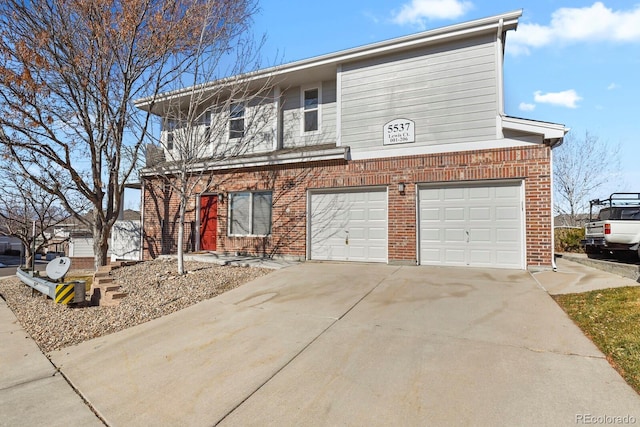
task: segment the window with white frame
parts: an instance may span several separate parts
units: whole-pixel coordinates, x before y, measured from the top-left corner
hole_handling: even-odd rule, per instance
[[[166,119],[164,122],[164,129],[166,132],[165,139],[165,143],[164,145],[166,150],[173,150],[174,146],[174,132],[178,125],[178,121],[174,119]]]
[[[234,139],[243,137],[245,133],[245,107],[244,103],[233,103],[230,105],[229,132],[229,139]]]
[[[318,87],[303,89],[302,94],[303,115],[302,118],[302,127],[303,133],[318,131],[320,124],[320,88]]]
[[[210,138],[211,134],[211,129],[210,131],[211,123],[211,111],[204,111],[197,117],[196,124],[198,127],[202,127],[203,131],[202,135],[205,141]]]
[[[264,191],[260,192],[237,192],[229,194],[229,235],[246,236],[250,235],[265,236],[271,234],[272,202],[272,191]]]

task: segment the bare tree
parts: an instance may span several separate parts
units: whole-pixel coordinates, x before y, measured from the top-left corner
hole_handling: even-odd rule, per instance
[[[223,44],[216,46],[201,45],[191,69],[177,78],[173,84],[176,89],[153,99],[141,99],[137,104],[139,108],[153,111],[161,117],[163,132],[159,135],[149,134],[149,138],[162,153],[159,162],[152,162],[146,172],[162,178],[164,190],[177,198],[177,242],[178,274],[184,274],[185,226],[188,211],[195,209],[194,201],[201,193],[215,191],[222,183],[221,176],[210,172],[230,159],[252,153],[257,149],[271,148],[276,138],[274,134],[274,121],[277,117],[274,101],[274,86],[271,78],[252,79],[250,73],[258,68],[261,62],[259,53],[262,42],[253,40],[249,31],[236,33]],[[222,73],[231,77],[219,78],[223,64],[227,64]],[[202,27],[201,40],[208,25]],[[237,25],[246,25],[248,31],[249,20]],[[155,101],[155,107],[149,101]]]
[[[65,210],[57,201],[56,197],[44,191],[27,177],[21,176],[4,163],[0,169],[1,174],[12,178],[5,181],[0,190],[0,235],[12,236],[18,238],[25,248],[25,259],[27,267],[31,265],[34,254],[47,245],[51,236],[51,228],[68,218],[69,214]],[[34,240],[36,244],[34,249],[32,245]]]
[[[215,1],[211,0],[3,0],[0,5],[0,149],[45,192],[54,196],[83,224],[92,230],[96,267],[106,263],[109,235],[121,208],[126,180],[133,174],[150,123],[150,110],[142,111],[133,107],[133,100],[147,96],[152,107],[158,93],[171,89],[178,76],[187,77],[202,52],[208,49],[229,49],[228,42],[245,30],[245,23],[255,10],[254,0]],[[74,211],[69,195],[82,197],[90,204],[92,215],[88,218],[81,212]],[[74,185],[70,191],[62,191],[56,179],[60,175]]]
[[[555,214],[564,215],[569,226],[575,226],[579,224],[579,215],[589,212],[589,200],[597,198],[596,192],[612,181],[615,182],[615,178],[619,172],[619,146],[601,140],[590,132],[585,131],[584,136],[580,137],[572,134],[566,136],[562,145],[554,150],[554,170]]]

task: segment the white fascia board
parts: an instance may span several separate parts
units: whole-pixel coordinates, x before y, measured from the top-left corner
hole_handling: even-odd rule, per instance
[[[564,125],[560,124],[530,120],[505,116],[501,116],[502,128],[527,133],[542,135],[545,140],[555,140],[562,139],[569,130]]]
[[[291,164],[333,160],[347,160],[349,151],[347,147],[339,147],[339,148],[280,154],[267,154],[250,158],[233,158],[220,161],[213,161],[212,163],[202,162],[189,166],[189,172],[193,173],[209,171],[230,170],[235,170],[255,167],[274,166]],[[180,167],[173,167],[169,166],[163,169],[153,168],[146,168],[141,171],[141,176],[153,176],[171,174],[179,171]]]
[[[240,82],[245,83],[265,79],[271,79],[293,73],[307,70],[312,68],[330,65],[335,66],[348,61],[361,60],[400,50],[419,47],[437,42],[471,36],[475,34],[490,31],[496,31],[500,28],[504,31],[515,29],[518,23],[518,19],[522,14],[522,9],[476,20],[461,23],[362,46],[269,68],[204,84],[197,86],[197,90],[222,88],[230,84]],[[150,107],[151,103],[160,103],[189,94],[194,89],[190,87],[152,97],[145,98],[134,101],[135,106],[144,110]]]
[[[473,151],[495,149],[519,147],[541,145],[538,143],[514,139],[504,138],[502,139],[443,144],[439,144],[411,147],[406,147],[382,150],[351,151],[349,160],[366,160],[380,158],[400,157],[421,155],[434,154],[440,154],[456,152]]]

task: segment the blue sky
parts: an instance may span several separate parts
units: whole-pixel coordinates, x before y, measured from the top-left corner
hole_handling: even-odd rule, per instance
[[[267,40],[262,52],[264,59],[273,63],[290,62],[435,28],[520,9],[524,11],[517,30],[508,32],[505,62],[505,108],[508,115],[563,124],[579,135],[587,131],[614,145],[620,144],[621,180],[593,197],[603,197],[614,191],[640,191],[640,110],[637,106],[640,94],[640,1],[619,1],[485,0],[353,0],[310,2],[305,1],[261,0],[259,4],[261,10],[255,18],[255,32],[266,34]]]

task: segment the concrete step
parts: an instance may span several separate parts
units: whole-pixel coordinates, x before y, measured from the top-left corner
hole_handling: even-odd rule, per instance
[[[120,301],[129,294],[125,292],[106,292],[103,298],[101,298],[99,305],[102,306],[116,306],[120,304]]]
[[[93,286],[101,286],[105,285],[110,284],[113,282],[113,278],[111,277],[96,277],[93,282],[92,285]]]
[[[123,292],[117,291],[119,292],[109,292],[105,293],[105,295],[106,299],[115,300],[117,300],[125,298],[128,294],[127,292]]]

